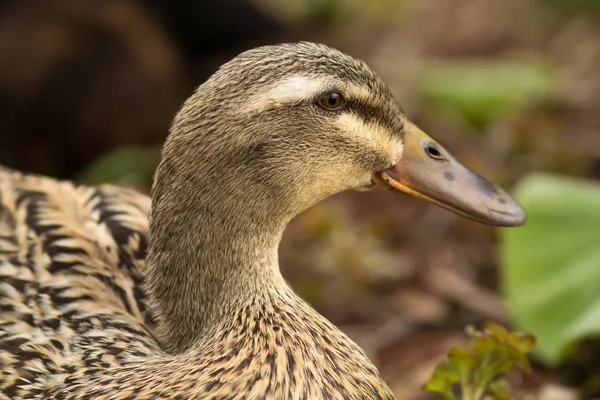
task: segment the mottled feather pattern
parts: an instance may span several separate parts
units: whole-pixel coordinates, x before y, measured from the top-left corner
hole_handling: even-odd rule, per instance
[[[155,399],[159,398],[212,399],[392,399],[391,393],[382,390],[379,374],[358,348],[350,347],[346,337],[326,322],[316,324],[312,321],[302,320],[299,313],[278,309],[271,304],[277,303],[279,299],[270,299],[269,305],[257,301],[238,310],[235,324],[218,327],[216,334],[203,342],[201,351],[192,351],[183,356],[150,357],[127,365],[108,374],[96,374],[89,377],[79,371],[73,378],[79,381],[85,394],[100,399]],[[358,366],[354,357],[348,358],[349,353],[364,356],[364,364]],[[296,305],[299,310],[307,306],[301,302]]]
[[[74,371],[83,365],[103,367],[116,363],[132,354],[146,354],[159,350],[148,329],[152,323],[145,306],[140,286],[146,246],[147,218],[150,202],[146,196],[124,189],[107,186],[92,188],[16,172],[0,167],[0,369],[0,392],[11,398],[46,398],[44,392],[54,385],[56,378]]]
[[[373,393],[369,398],[393,398],[381,390],[379,374],[359,348],[290,291],[283,291],[275,299],[256,298],[230,312],[237,314],[232,325],[217,327],[214,335],[192,351],[179,356],[169,356],[160,349],[151,332],[153,322],[147,311],[140,285],[144,266],[149,198],[129,190],[108,186],[92,188],[0,168],[0,393],[8,399],[80,399],[155,399],[162,398],[259,399],[267,397],[287,399],[360,399],[341,395],[361,389],[361,393]],[[357,367],[355,359],[347,360],[348,353],[360,357],[362,364]],[[298,309],[312,316],[308,321]]]

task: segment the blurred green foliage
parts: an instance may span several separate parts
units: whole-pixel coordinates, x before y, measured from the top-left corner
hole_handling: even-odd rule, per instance
[[[100,157],[85,168],[79,175],[78,180],[90,184],[112,183],[115,184],[137,186],[144,186],[151,182],[152,178],[160,157],[160,147],[123,147],[110,152]]]
[[[600,13],[600,1],[596,0],[541,0],[542,3],[551,8],[554,9],[557,13],[566,17],[576,13],[588,13],[592,12],[596,13]]]
[[[600,185],[585,181],[545,174],[535,174],[526,178],[518,187],[516,195],[528,212],[528,224],[522,228],[501,230],[501,252],[504,291],[510,311],[520,329],[533,333],[538,339],[538,351],[540,356],[550,364],[557,364],[575,342],[585,337],[600,334]]]
[[[533,348],[535,344],[534,336],[517,332],[509,332],[497,324],[488,324],[485,330],[480,332],[470,327],[467,330],[470,340],[469,348],[461,347],[456,347],[451,350],[446,360],[439,364],[431,377],[423,388],[428,391],[441,394],[445,400],[507,400],[511,399],[510,387],[502,375],[512,370],[515,366],[530,374],[531,370],[527,355]]]
[[[379,23],[394,19],[402,9],[405,2],[400,0],[372,0],[368,1],[358,0],[290,0],[283,2],[275,0],[254,0],[258,5],[263,7],[269,12],[280,18],[290,22],[303,22],[311,24],[320,23],[345,23],[349,21],[358,22],[374,22]]]
[[[424,71],[422,78],[422,94],[424,99],[446,112],[459,115],[476,128],[482,128],[500,116],[546,100],[556,93],[557,83],[555,74],[549,66],[538,60],[520,59],[506,60],[479,60],[443,61],[433,62]]]

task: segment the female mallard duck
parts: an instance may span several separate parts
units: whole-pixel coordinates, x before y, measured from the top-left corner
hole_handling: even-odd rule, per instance
[[[497,225],[521,225],[526,218],[523,209],[502,190],[460,164],[436,142],[409,122],[383,82],[362,62],[323,45],[302,43],[262,47],[245,52],[224,65],[186,101],[173,122],[154,181],[149,230],[147,216],[151,202],[143,195],[110,186],[86,187],[2,169],[0,175],[0,387],[3,398],[108,399],[208,398],[213,399],[390,399],[394,397],[363,350],[294,293],[279,272],[277,250],[284,228],[292,217],[328,196],[347,189],[385,188],[405,192],[479,221]]]

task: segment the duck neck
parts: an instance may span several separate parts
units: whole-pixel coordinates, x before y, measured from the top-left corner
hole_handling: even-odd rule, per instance
[[[277,250],[287,219],[274,209],[261,211],[255,206],[262,201],[250,197],[245,193],[232,193],[236,186],[225,184],[219,186],[210,181],[210,175],[172,178],[160,176],[160,167],[155,182],[150,229],[150,244],[146,277],[146,291],[153,314],[157,321],[156,334],[163,347],[173,353],[179,353],[191,347],[236,316],[241,308],[268,300],[286,285],[280,273]]]

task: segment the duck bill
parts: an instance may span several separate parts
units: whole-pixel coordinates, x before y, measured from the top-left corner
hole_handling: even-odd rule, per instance
[[[404,146],[402,157],[397,163],[388,169],[379,173],[376,180],[380,184],[432,203],[467,218],[486,224],[498,226],[520,226],[526,222],[526,214],[523,208],[503,190],[480,175],[459,163],[454,157],[435,141],[414,125],[407,123],[405,127]]]

